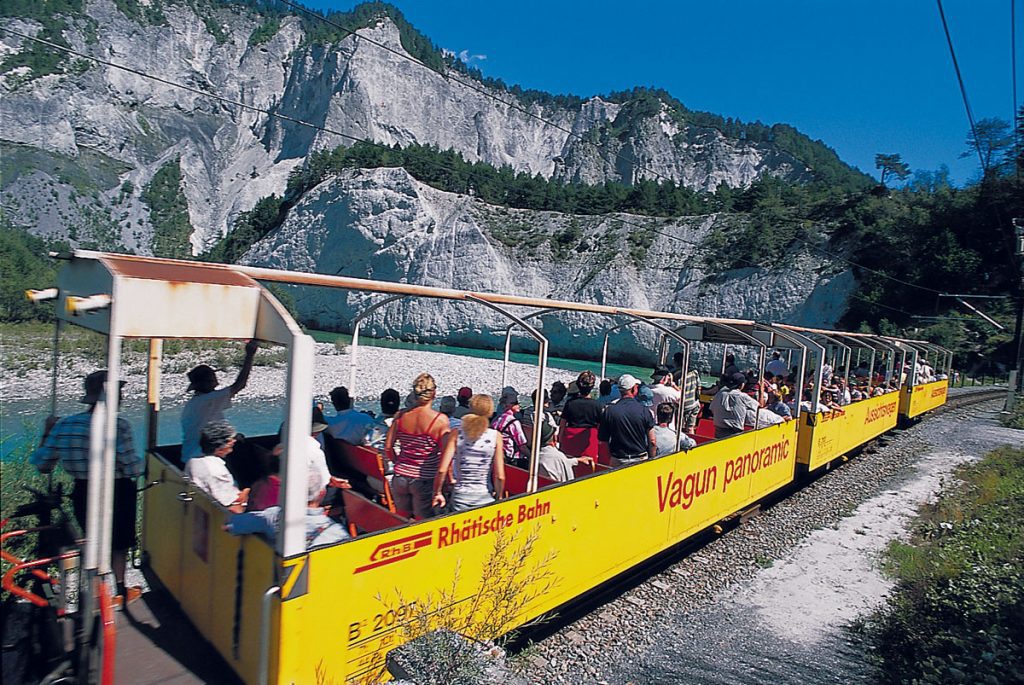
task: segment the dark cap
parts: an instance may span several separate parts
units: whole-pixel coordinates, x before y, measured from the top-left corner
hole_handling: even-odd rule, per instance
[[[80,403],[90,404],[94,404],[98,402],[103,390],[107,377],[107,370],[99,370],[88,374],[84,380],[84,387],[85,393],[80,399]],[[122,380],[119,385],[123,387],[127,382]]]
[[[398,412],[401,404],[401,396],[399,392],[392,388],[382,391],[380,398],[380,403],[382,412],[392,415]]]
[[[204,381],[213,381],[214,385],[216,384],[216,373],[213,368],[205,364],[199,364],[188,372],[187,376],[190,382],[186,390],[188,391],[195,390],[197,386],[205,384]]]
[[[660,380],[666,376],[671,374],[671,372],[667,366],[660,364],[655,366],[651,378],[656,380]]]
[[[743,386],[747,381],[747,377],[743,373],[738,372],[731,374],[727,380],[727,385],[731,388],[737,388]]]
[[[460,399],[464,399],[468,400],[473,394],[473,392],[471,388],[464,386],[458,390],[457,397]]]

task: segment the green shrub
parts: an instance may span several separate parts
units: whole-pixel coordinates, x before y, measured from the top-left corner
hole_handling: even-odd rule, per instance
[[[881,678],[884,682],[943,683],[999,683],[1024,681],[1024,569],[1020,563],[1024,552],[1024,450],[1006,447],[993,451],[981,461],[957,470],[963,482],[945,490],[937,503],[923,507],[910,544],[893,543],[887,557],[888,568],[898,583],[886,606],[865,624],[878,658]]]

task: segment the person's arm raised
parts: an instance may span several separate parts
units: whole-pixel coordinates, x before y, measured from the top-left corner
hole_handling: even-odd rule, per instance
[[[254,338],[245,344],[245,357],[239,374],[234,382],[230,387],[232,396],[236,395],[246,387],[252,368],[255,354],[258,348],[258,343]]]

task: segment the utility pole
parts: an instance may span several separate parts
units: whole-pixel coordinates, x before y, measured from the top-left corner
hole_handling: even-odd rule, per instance
[[[1022,336],[1022,326],[1024,326],[1024,218],[1014,218],[1013,223],[1015,234],[1015,251],[1019,272],[1019,280],[1017,292],[1017,308],[1014,341],[1015,356],[1014,365],[1014,375],[1010,380],[1009,386],[1010,394],[1007,403],[1007,411],[1012,409],[1014,399],[1013,394],[1020,391],[1024,385],[1024,336]]]

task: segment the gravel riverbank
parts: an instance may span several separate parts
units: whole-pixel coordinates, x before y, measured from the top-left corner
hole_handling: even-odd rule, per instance
[[[928,498],[957,463],[978,457],[1000,444],[1022,444],[1022,432],[999,427],[994,418],[997,401],[932,416],[913,428],[887,437],[885,446],[855,458],[752,519],[529,648],[521,660],[524,674],[534,683],[831,683],[864,682],[871,676],[860,648],[841,627],[881,602],[890,585],[878,572],[877,555],[889,540],[899,535],[919,503]]]
[[[469,386],[476,391],[498,395],[501,390],[501,360],[479,358],[429,351],[360,346],[357,358],[357,398],[375,402],[381,391],[393,387],[405,394],[417,374],[428,371],[438,382],[438,396],[455,395],[461,386]],[[321,343],[316,345],[313,395],[325,399],[334,386],[349,384],[351,347],[340,353],[332,344]],[[219,369],[218,376],[222,384],[231,384],[237,373],[237,368],[218,363],[211,355],[178,355],[162,377],[161,396],[171,402],[185,397],[188,381],[184,373],[195,364],[206,363]],[[23,370],[18,374],[4,374],[0,384],[0,396],[10,401],[49,397],[51,373],[45,368]],[[284,393],[286,368],[281,364],[276,366],[255,366],[244,394],[251,398],[278,398]],[[83,358],[65,359],[59,375],[58,394],[61,399],[72,399],[80,395],[84,376],[99,367]],[[130,359],[124,364],[125,400],[144,397],[146,390],[145,359]],[[527,396],[536,386],[536,366],[510,361],[507,382]],[[556,379],[569,383],[579,372],[549,367],[546,376],[547,387]],[[268,354],[267,350],[261,350],[256,357]],[[594,372],[599,370],[599,363],[594,363]]]

